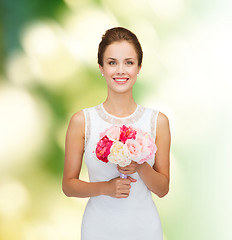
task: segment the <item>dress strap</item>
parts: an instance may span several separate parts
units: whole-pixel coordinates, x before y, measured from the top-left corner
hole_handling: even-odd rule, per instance
[[[156,135],[157,121],[158,116],[159,112],[158,110],[152,110],[151,119],[151,135],[154,140],[156,139]]]
[[[91,125],[90,114],[89,109],[85,108],[87,109],[83,109],[83,111],[85,119],[85,144],[84,149],[86,150],[88,143],[90,135]]]

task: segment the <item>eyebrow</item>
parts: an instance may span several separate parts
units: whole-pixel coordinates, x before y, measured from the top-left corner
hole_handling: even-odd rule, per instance
[[[111,59],[112,60],[118,60],[115,58],[110,57],[106,59],[109,60]],[[131,60],[129,59],[136,60],[133,58],[127,58],[124,60]]]

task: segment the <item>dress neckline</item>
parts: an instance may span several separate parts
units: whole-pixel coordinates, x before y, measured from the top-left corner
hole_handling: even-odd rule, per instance
[[[127,119],[131,117],[133,117],[133,115],[135,115],[138,110],[139,106],[137,103],[136,106],[137,104],[136,108],[133,113],[125,117],[118,117],[107,112],[103,105],[103,103],[101,103],[100,106],[105,114],[113,118],[118,119]]]
[[[140,105],[137,104],[137,107],[133,113],[128,116],[124,117],[117,117],[107,112],[104,108],[103,103],[100,104],[95,107],[100,118],[107,122],[112,124],[115,125],[132,124],[136,122],[140,119],[144,112],[145,108]]]

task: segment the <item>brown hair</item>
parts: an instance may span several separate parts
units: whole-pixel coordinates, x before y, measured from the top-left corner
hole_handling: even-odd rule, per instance
[[[138,66],[141,66],[142,63],[143,53],[141,46],[135,34],[130,31],[129,30],[122,27],[116,27],[106,31],[104,35],[103,34],[102,39],[99,45],[98,52],[98,64],[102,66],[103,66],[103,57],[107,47],[111,44],[118,41],[122,41],[124,40],[130,42],[134,47],[137,54],[138,60]]]

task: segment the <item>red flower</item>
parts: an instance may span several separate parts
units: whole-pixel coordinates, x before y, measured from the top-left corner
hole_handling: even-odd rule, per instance
[[[127,127],[124,125],[120,128],[121,132],[120,137],[120,141],[124,143],[125,145],[126,140],[129,139],[135,139],[136,137],[137,132],[135,129],[134,131],[132,127]]]
[[[102,138],[101,138],[97,144],[96,151],[96,155],[98,159],[106,163],[108,163],[108,159],[107,158],[110,153],[110,149],[113,143],[113,141],[109,140],[109,139],[106,135]]]

